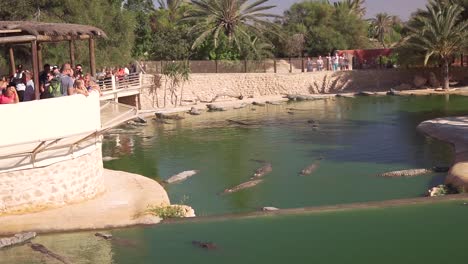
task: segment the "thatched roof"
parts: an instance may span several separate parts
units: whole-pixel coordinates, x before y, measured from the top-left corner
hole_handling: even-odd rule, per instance
[[[55,37],[73,37],[88,36],[93,38],[100,37],[107,37],[104,31],[96,27],[85,25],[74,24],[60,23],[47,23],[28,21],[0,21],[0,30],[13,30],[17,29],[22,30],[21,36],[26,34],[24,33],[38,37],[42,36]]]

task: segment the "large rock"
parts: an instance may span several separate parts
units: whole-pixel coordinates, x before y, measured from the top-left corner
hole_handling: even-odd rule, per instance
[[[430,87],[434,88],[438,88],[441,87],[441,83],[440,82],[437,78],[435,74],[436,73],[430,72],[429,76],[429,80],[428,80]]]
[[[420,88],[424,86],[427,82],[427,79],[422,76],[418,75],[415,75],[414,80],[413,78],[413,83],[415,87]]]

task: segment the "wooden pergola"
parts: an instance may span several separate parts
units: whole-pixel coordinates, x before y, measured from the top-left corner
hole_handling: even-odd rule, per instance
[[[41,44],[51,42],[60,42],[69,41],[70,64],[75,67],[75,40],[89,40],[90,71],[94,77],[96,72],[95,59],[95,39],[101,37],[107,37],[104,31],[96,27],[84,25],[60,23],[45,23],[29,21],[0,21],[0,44],[20,44],[31,43],[31,48],[32,62],[34,77],[34,82],[36,89],[36,98],[39,98],[39,73],[42,66],[42,59]],[[14,49],[10,46],[9,53],[11,70],[14,74],[15,68]]]

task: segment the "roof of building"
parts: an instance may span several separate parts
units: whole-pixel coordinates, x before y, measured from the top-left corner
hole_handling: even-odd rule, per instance
[[[96,27],[92,26],[75,24],[59,23],[49,23],[30,21],[0,21],[0,33],[6,33],[13,34],[17,36],[31,35],[36,36],[39,41],[53,40],[56,38],[75,38],[79,39],[88,38],[107,37],[104,31]]]

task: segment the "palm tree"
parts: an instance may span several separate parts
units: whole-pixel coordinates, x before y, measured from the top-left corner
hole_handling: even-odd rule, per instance
[[[390,31],[393,24],[393,18],[386,13],[378,13],[375,18],[370,19],[371,27],[373,35],[373,36],[377,38],[378,40],[383,46],[385,49],[385,35]]]
[[[424,64],[426,65],[431,57],[437,57],[443,66],[444,89],[449,89],[449,63],[455,54],[465,49],[468,45],[467,41],[468,37],[468,21],[461,18],[463,10],[461,6],[454,4],[449,5],[434,1],[432,1],[426,6],[427,11],[422,15],[415,17],[416,22],[415,25],[423,25],[420,27],[413,27],[409,28],[410,34],[408,39],[405,44],[407,47],[419,50],[425,54]]]
[[[354,13],[356,15],[360,17],[362,17],[365,15],[366,9],[364,6],[365,0],[342,0],[344,1],[335,2],[333,3],[335,7],[335,8],[339,9],[340,8],[344,8],[348,9],[350,13]]]
[[[176,19],[177,11],[184,1],[185,0],[157,0],[160,9],[167,10],[169,14],[169,18],[172,23],[174,23]]]
[[[190,31],[199,33],[198,37],[194,42],[192,47],[193,49],[201,45],[210,35],[213,39],[215,47],[217,47],[220,34],[224,34],[227,36],[229,43],[235,42],[240,51],[242,39],[260,36],[263,32],[276,28],[275,24],[264,18],[272,18],[280,16],[262,12],[275,7],[271,5],[264,6],[262,5],[270,0],[257,0],[250,4],[247,0],[191,0],[193,8],[188,11],[184,20],[193,20],[195,24]]]

